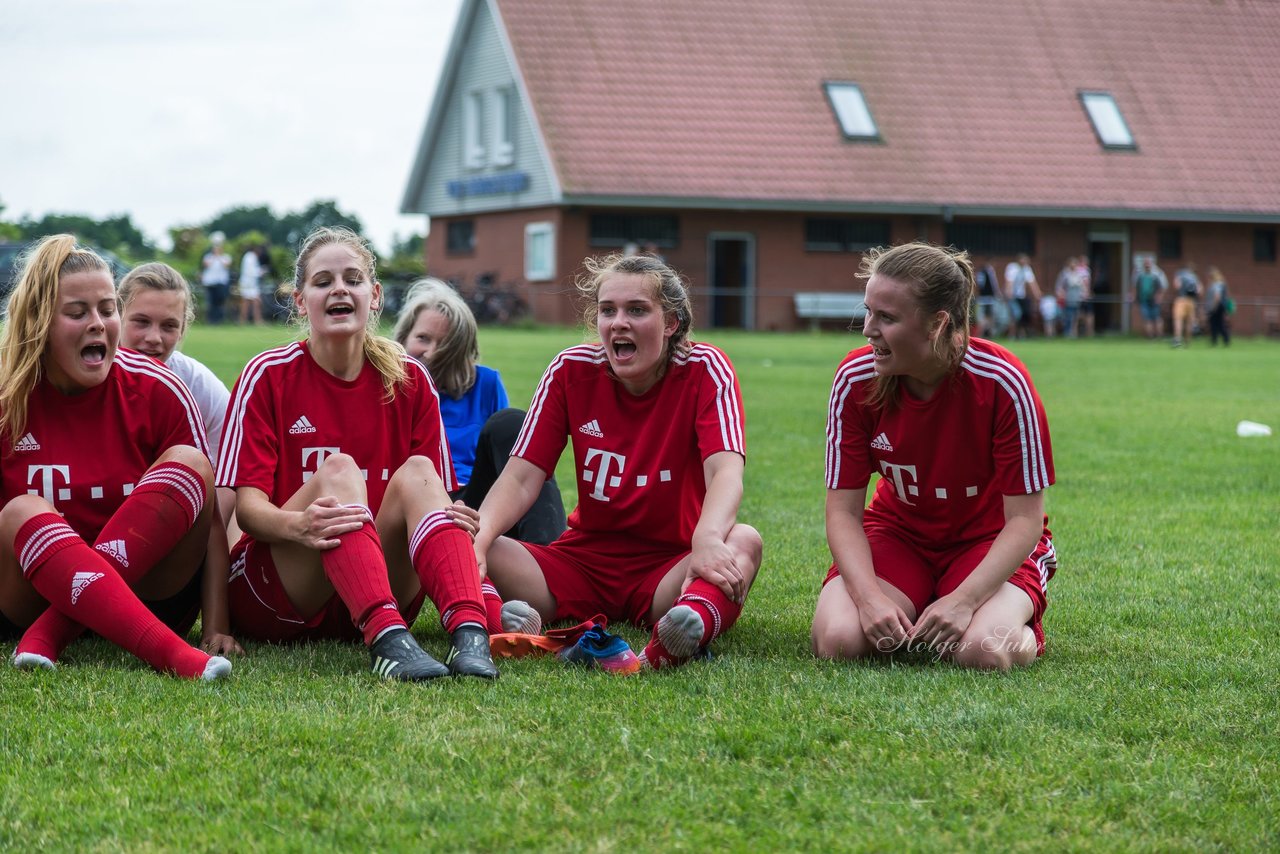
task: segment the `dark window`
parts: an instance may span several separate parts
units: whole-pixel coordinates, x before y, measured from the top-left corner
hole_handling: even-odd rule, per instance
[[[951,222],[946,225],[945,240],[947,244],[974,254],[990,256],[1001,255],[1035,254],[1035,229],[1033,225],[990,222]]]
[[[1178,259],[1182,258],[1181,227],[1159,227],[1157,231],[1157,250],[1159,259]]]
[[[590,246],[620,248],[631,242],[640,246],[647,243],[654,243],[658,248],[669,249],[679,246],[679,221],[676,215],[654,214],[598,213],[590,215]]]
[[[805,222],[805,247],[807,251],[858,252],[889,244],[890,238],[890,222],[885,220],[842,219],[838,218],[808,218]]]
[[[451,254],[468,254],[473,252],[475,248],[475,220],[454,220],[447,223],[447,240],[446,253]]]
[[[1272,263],[1277,262],[1277,230],[1273,228],[1257,228],[1254,232],[1254,258],[1255,262]]]

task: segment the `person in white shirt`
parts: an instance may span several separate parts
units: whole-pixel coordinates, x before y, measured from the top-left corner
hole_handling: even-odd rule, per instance
[[[261,288],[263,269],[259,255],[259,247],[255,245],[250,247],[245,251],[241,262],[239,282],[239,293],[240,299],[239,320],[242,325],[252,322],[256,325],[262,325],[261,298]]]
[[[176,349],[194,316],[190,287],[180,273],[168,265],[156,262],[139,265],[121,279],[118,288],[123,323],[121,344],[165,363],[190,389],[202,416],[212,459],[216,460],[221,441],[226,411],[230,396],[228,389],[208,367]],[[232,489],[219,489],[219,509],[232,541],[240,535],[232,517],[235,495]]]

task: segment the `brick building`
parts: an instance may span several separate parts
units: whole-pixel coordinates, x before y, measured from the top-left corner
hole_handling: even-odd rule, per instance
[[[867,247],[919,238],[957,245],[1002,266],[1019,252],[1027,251],[1041,281],[1051,283],[1066,256],[1088,255],[1099,300],[1098,329],[1122,331],[1138,325],[1128,303],[1135,258],[1150,252],[1169,276],[1189,261],[1222,269],[1240,306],[1235,328],[1246,335],[1280,323],[1277,235],[1280,217],[1280,6],[1246,0],[796,0],[786,4],[753,0],[465,0],[401,208],[432,217],[426,253],[431,274],[467,282],[486,272],[521,289],[540,321],[569,323],[577,316],[570,286],[583,257],[651,242],[692,283],[699,327],[797,328],[796,292],[859,292],[854,274]]]

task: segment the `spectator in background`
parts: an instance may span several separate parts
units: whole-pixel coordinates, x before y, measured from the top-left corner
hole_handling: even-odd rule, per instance
[[[1014,338],[1026,338],[1031,330],[1033,305],[1041,299],[1041,293],[1034,272],[1031,267],[1029,257],[1026,253],[1021,253],[1015,261],[1007,265],[1005,272],[1005,289],[1012,315]]]
[[[1079,311],[1080,325],[1083,329],[1083,335],[1087,337],[1093,337],[1095,329],[1095,303],[1092,276],[1087,256],[1081,255],[1077,257],[1076,271],[1083,285],[1083,294]]]
[[[1081,310],[1086,292],[1085,280],[1080,270],[1077,259],[1073,256],[1066,260],[1056,280],[1054,289],[1057,302],[1062,307],[1064,336],[1071,338],[1078,338]]]
[[[232,257],[224,248],[225,236],[223,232],[217,231],[211,235],[211,249],[202,257],[201,283],[206,292],[207,302],[206,320],[212,324],[219,324],[224,321],[226,304],[230,289]]]
[[[1206,294],[1206,307],[1211,337],[1211,346],[1216,346],[1220,336],[1225,347],[1230,345],[1230,336],[1228,316],[1230,312],[1230,300],[1226,279],[1216,266],[1210,266],[1209,271],[1209,284]]]
[[[255,325],[262,325],[261,294],[261,286],[264,272],[261,261],[260,251],[261,247],[255,245],[250,247],[244,252],[241,263],[239,281],[239,293],[240,299],[239,320],[242,325],[252,321]]]
[[[477,510],[507,462],[525,419],[525,411],[508,407],[508,397],[498,371],[478,363],[477,324],[471,309],[453,287],[437,279],[425,278],[412,284],[391,336],[427,368],[440,394],[440,408],[458,486],[450,495]],[[505,535],[520,541],[546,545],[560,536],[566,529],[566,516],[559,488],[553,476],[545,481],[532,507]]]
[[[1190,342],[1190,337],[1194,334],[1199,302],[1202,295],[1202,285],[1196,273],[1195,263],[1189,261],[1186,266],[1175,275],[1175,297],[1173,311],[1173,347],[1182,347]]]
[[[977,299],[979,335],[989,338],[1006,333],[1008,324],[1008,307],[996,271],[986,258],[975,263],[975,275]]]
[[[1155,339],[1162,336],[1161,304],[1168,284],[1153,263],[1151,257],[1145,257],[1134,281],[1135,285],[1133,297],[1139,308],[1145,334],[1148,339]]]

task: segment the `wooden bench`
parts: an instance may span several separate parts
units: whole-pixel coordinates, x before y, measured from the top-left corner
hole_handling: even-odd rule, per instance
[[[865,314],[864,294],[856,292],[800,292],[793,295],[797,318],[809,321],[811,329],[818,329],[822,321],[843,321],[846,325]]]

